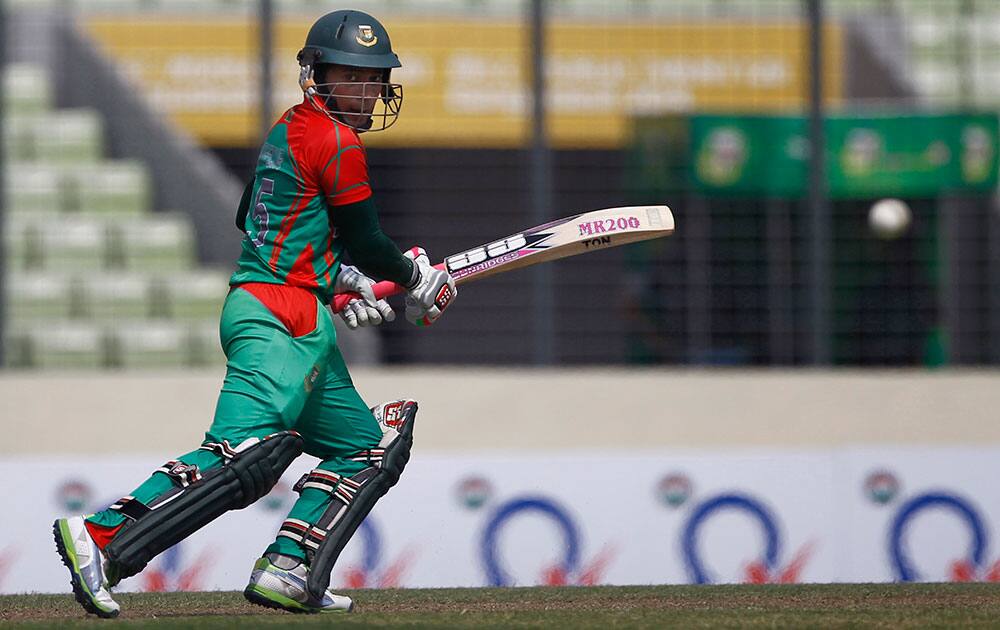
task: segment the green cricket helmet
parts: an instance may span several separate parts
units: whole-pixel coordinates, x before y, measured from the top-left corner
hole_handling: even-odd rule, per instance
[[[397,120],[402,101],[402,85],[389,82],[391,69],[401,67],[398,57],[392,50],[389,36],[383,25],[371,15],[355,10],[338,10],[319,18],[310,29],[304,45],[297,56],[300,67],[299,83],[311,103],[330,117],[359,131],[380,131],[386,129]],[[383,73],[377,97],[344,94],[350,84],[356,91],[357,85],[343,82],[317,83],[315,79],[325,77],[324,68],[328,65],[381,69]],[[361,124],[349,122],[358,119],[358,111],[367,113],[370,108],[371,112]],[[372,86],[371,81],[362,86]],[[376,118],[382,124],[374,124]]]

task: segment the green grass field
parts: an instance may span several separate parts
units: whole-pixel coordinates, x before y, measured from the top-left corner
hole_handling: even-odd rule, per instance
[[[356,612],[334,616],[296,615],[251,606],[236,592],[119,594],[123,612],[117,620],[108,621],[86,616],[70,595],[26,595],[0,596],[0,621],[4,627],[61,628],[92,627],[97,624],[125,625],[131,628],[240,628],[335,625],[342,628],[412,626],[453,628],[482,627],[618,628],[716,627],[1000,627],[1000,584],[960,584],[766,585],[523,588],[479,589],[362,590],[350,592],[357,603]]]

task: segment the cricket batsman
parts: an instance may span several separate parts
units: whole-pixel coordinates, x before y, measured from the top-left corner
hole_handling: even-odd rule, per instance
[[[385,130],[397,120],[402,100],[402,86],[390,82],[390,71],[401,66],[385,28],[372,15],[345,9],[324,15],[313,25],[298,56],[304,101],[283,113],[268,134],[237,212],[236,225],[244,234],[241,253],[221,315],[220,335],[228,366],[212,423],[200,447],[162,465],[138,488],[98,514],[58,519],[53,526],[57,549],[70,573],[74,596],[87,611],[102,617],[116,617],[120,609],[109,590],[122,580],[141,572],[150,560],[227,511],[244,508],[268,493],[294,459],[304,452],[323,461],[294,486],[299,496],[275,538],[254,565],[244,595],[253,603],[295,612],[350,612],[353,601],[328,589],[332,568],[340,552],[377,501],[397,481],[409,458],[417,403],[402,399],[368,408],[355,389],[337,344],[329,303],[335,293],[359,293],[340,314],[351,329],[395,319],[390,305],[374,296],[370,285],[381,278],[407,286],[405,317],[419,327],[433,324],[457,295],[449,273],[434,268],[421,248],[402,253],[380,229],[360,133]],[[345,253],[355,266],[342,264]]]

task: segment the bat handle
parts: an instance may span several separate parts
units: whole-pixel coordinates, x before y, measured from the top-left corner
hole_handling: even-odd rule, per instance
[[[391,281],[386,280],[375,283],[372,288],[376,298],[378,300],[402,293],[406,291],[405,287]],[[338,313],[346,306],[349,301],[361,298],[360,294],[353,292],[335,294],[331,304],[333,312]],[[435,265],[436,269],[444,269],[444,262]]]

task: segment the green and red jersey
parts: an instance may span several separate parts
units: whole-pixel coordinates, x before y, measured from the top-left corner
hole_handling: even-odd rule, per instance
[[[360,202],[371,196],[365,151],[355,130],[331,119],[304,100],[284,113],[270,131],[259,153],[248,208],[243,224],[242,252],[229,284],[263,283],[280,284],[303,288],[315,293],[326,303],[332,298],[332,287],[340,265],[343,246],[335,237],[329,214],[330,208]]]

